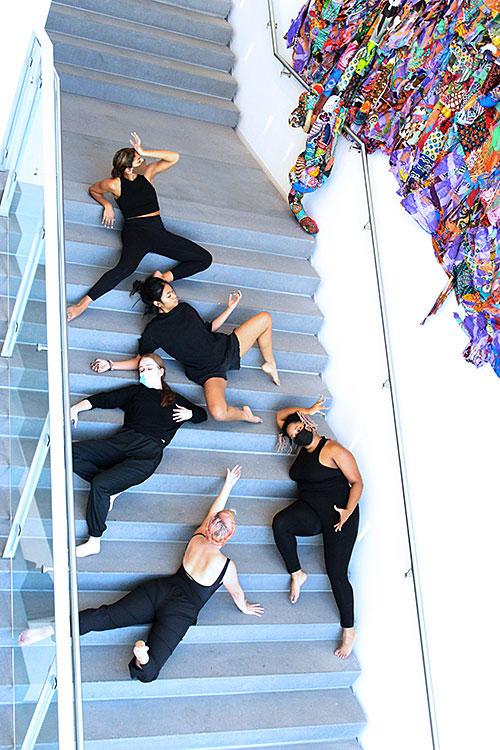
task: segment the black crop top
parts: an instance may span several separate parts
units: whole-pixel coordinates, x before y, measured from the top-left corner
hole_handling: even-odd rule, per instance
[[[133,181],[120,176],[121,190],[121,195],[116,201],[125,219],[128,219],[141,216],[159,211],[159,204],[155,188],[144,176],[139,174]]]

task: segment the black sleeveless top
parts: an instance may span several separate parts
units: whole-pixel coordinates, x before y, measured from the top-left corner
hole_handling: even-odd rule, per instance
[[[184,592],[190,602],[195,606],[198,611],[202,608],[215,592],[221,585],[229,564],[230,560],[228,557],[219,575],[213,584],[209,585],[203,585],[194,580],[187,572],[182,563],[175,575],[175,582]],[[200,532],[194,536],[199,535],[205,536]]]
[[[322,465],[319,460],[319,455],[328,438],[322,436],[318,445],[312,452],[309,452],[303,447],[298,454],[289,471],[289,475],[297,484],[301,495],[311,493],[329,494],[333,491],[337,492],[342,488],[349,488],[349,483],[339,468],[333,468]]]
[[[121,190],[121,195],[116,201],[125,219],[141,216],[159,211],[159,205],[155,188],[144,176],[139,174],[133,181],[120,176]]]

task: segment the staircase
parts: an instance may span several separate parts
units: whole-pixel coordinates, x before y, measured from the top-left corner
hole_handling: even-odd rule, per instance
[[[154,477],[119,497],[109,518],[101,554],[78,562],[81,608],[115,600],[141,579],[176,571],[193,527],[202,519],[219,487],[226,468],[240,462],[244,470],[229,503],[237,509],[238,530],[225,551],[236,563],[247,598],[266,607],[262,619],[242,615],[222,589],[212,598],[154,684],[130,682],[127,667],[133,642],[147,633],[147,627],[88,634],[81,639],[86,748],[90,750],[198,750],[211,748],[302,748],[309,750],[355,750],[365,718],[351,688],[360,671],[355,655],[344,661],[333,657],[333,645],[340,635],[339,620],[323,565],[321,538],[303,538],[299,553],[309,576],[299,602],[292,608],[287,597],[289,578],[272,540],[271,517],[294,497],[295,487],[287,475],[291,457],[275,454],[275,409],[290,405],[309,405],[322,392],[331,401],[320,374],[328,359],[317,337],[323,319],[312,298],[319,280],[309,261],[315,244],[300,231],[282,199],[234,133],[238,112],[232,100],[237,85],[231,73],[229,0],[62,0],[53,2],[47,24],[62,85],[64,192],[68,301],[76,301],[119,256],[120,231],[101,228],[101,209],[87,194],[88,185],[108,174],[113,152],[127,144],[130,131],[137,130],[147,147],[167,147],[182,154],[179,164],[156,180],[163,217],[169,230],[197,240],[213,254],[214,264],[201,275],[175,283],[178,295],[192,302],[207,320],[221,311],[230,291],[239,287],[244,295],[227,331],[261,309],[273,315],[275,356],[283,385],[278,389],[260,370],[260,354],[253,348],[244,358],[241,370],[230,375],[227,394],[229,404],[247,404],[264,418],[262,424],[208,422],[197,426],[187,423],[177,434]],[[90,393],[135,381],[128,372],[115,372],[98,376],[88,366],[97,354],[119,359],[133,353],[146,321],[128,296],[132,278],[102,298],[69,326],[70,375],[73,403]],[[13,479],[20,478],[33,453],[45,414],[36,392],[44,386],[45,371],[32,344],[40,341],[39,304],[30,303],[11,368],[11,381],[19,386],[11,405],[11,422],[20,437],[13,449]],[[52,599],[39,572],[24,572],[17,582],[29,619],[46,616]],[[121,421],[121,412],[95,410],[82,416],[75,438],[110,435]],[[166,382],[193,401],[203,403],[203,389],[187,380],[178,364],[166,358]],[[85,537],[86,483],[75,476],[77,536]],[[36,748],[55,748],[55,708],[52,704]],[[40,514],[49,523],[48,469],[44,469],[37,501]],[[134,279],[168,267],[164,259],[146,256]],[[44,292],[42,269],[34,285],[42,301]],[[322,419],[320,431],[329,433]]]

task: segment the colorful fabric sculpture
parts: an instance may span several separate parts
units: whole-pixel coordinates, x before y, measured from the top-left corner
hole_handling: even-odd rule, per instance
[[[500,377],[500,0],[308,0],[286,34],[288,46],[293,47],[293,67],[310,86],[289,118],[291,126],[302,127],[307,134],[306,146],[290,172],[290,208],[306,232],[315,233],[318,227],[307,215],[302,204],[303,196],[321,187],[333,168],[336,142],[345,124],[365,143],[368,152],[380,149],[389,155],[390,169],[398,182],[402,205],[431,236],[435,254],[448,276],[448,283],[428,314],[434,314],[452,290],[464,311],[464,318],[454,314],[469,340],[463,356],[478,367],[488,362]]]

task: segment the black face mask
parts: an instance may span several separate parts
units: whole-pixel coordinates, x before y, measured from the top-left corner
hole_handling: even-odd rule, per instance
[[[299,432],[297,433],[293,439],[294,443],[299,446],[304,447],[308,446],[312,442],[313,436],[313,431],[304,428]]]

